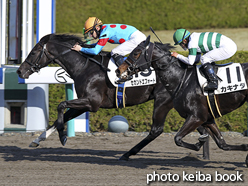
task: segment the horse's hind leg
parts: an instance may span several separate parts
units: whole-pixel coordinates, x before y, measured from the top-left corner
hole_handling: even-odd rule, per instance
[[[153,123],[151,127],[151,131],[150,131],[148,136],[141,141],[141,142],[136,145],[130,150],[123,155],[121,156],[119,160],[125,160],[127,161],[131,155],[135,155],[143,148],[159,136],[163,131],[165,118],[168,113],[173,107],[172,102],[167,100],[161,101],[163,100],[156,100],[154,104],[153,119]]]
[[[229,145],[225,142],[224,138],[221,133],[216,124],[217,123],[211,123],[213,124],[208,124],[207,123],[206,128],[208,132],[214,140],[219,148],[223,150],[230,150],[247,151],[248,149],[248,144],[236,145]]]
[[[206,131],[205,127],[203,127],[202,125],[198,127],[197,130],[201,135],[198,140],[202,142],[204,142],[208,141],[209,137],[208,133],[207,135],[207,129]]]
[[[184,124],[177,134],[176,135],[174,139],[176,144],[176,145],[187,148],[192,150],[199,151],[200,149],[206,141],[207,140],[200,140],[199,138],[199,142],[195,144],[191,144],[183,141],[182,138],[183,138],[188,134],[192,132],[199,127],[202,123],[202,121],[195,117],[191,116],[192,117],[187,118]],[[203,129],[201,128],[200,128],[201,130],[197,130],[200,132]]]
[[[32,141],[30,145],[28,146],[31,147],[37,147],[39,146],[39,142],[42,141],[46,140],[56,129],[57,125],[57,119],[52,126],[47,130],[42,133],[39,137]],[[84,112],[79,110],[73,109],[69,109],[64,115],[64,123],[65,123],[70,120],[82,114]]]
[[[42,141],[45,141],[47,137],[48,138],[56,129],[56,128],[53,124],[49,129],[45,131],[37,138],[30,143],[29,147],[37,147],[41,144],[38,142]]]

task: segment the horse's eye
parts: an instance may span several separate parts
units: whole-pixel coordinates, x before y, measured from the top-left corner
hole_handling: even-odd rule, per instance
[[[31,56],[35,55],[35,52],[31,51],[30,53],[30,57]]]
[[[135,50],[134,53],[134,55],[137,55],[141,52],[139,50]]]

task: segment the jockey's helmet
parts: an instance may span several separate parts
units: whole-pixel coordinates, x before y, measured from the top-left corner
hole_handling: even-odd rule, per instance
[[[85,34],[92,30],[97,26],[103,25],[102,21],[96,17],[90,17],[86,20],[85,25]]]
[[[190,32],[188,30],[184,29],[177,29],[173,36],[173,39],[175,43],[174,45],[177,45],[181,43],[182,41],[190,36]]]

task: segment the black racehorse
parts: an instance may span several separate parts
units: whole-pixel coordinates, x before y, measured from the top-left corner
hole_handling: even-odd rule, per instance
[[[95,112],[100,108],[116,108],[115,97],[116,89],[110,82],[107,76],[106,69],[110,56],[105,53],[94,56],[90,56],[70,49],[76,42],[85,47],[89,47],[78,37],[70,35],[61,35],[51,34],[43,37],[34,47],[17,71],[20,78],[27,78],[32,74],[39,71],[42,68],[53,62],[63,67],[74,81],[76,93],[77,93],[78,99],[61,102],[58,106],[58,118],[50,129],[53,128],[57,128],[62,145],[65,145],[66,141],[66,136],[64,133],[64,123],[76,117],[85,112]],[[134,155],[140,151],[145,146],[152,141],[162,133],[165,120],[167,114],[172,108],[172,103],[170,95],[159,81],[155,85],[127,88],[125,92],[126,106],[130,106],[140,104],[150,100],[154,99],[153,123],[149,135],[129,151],[122,156],[121,159],[128,160],[130,155]],[[64,115],[63,113],[66,108],[70,108]]]
[[[194,150],[198,150],[201,145],[200,143],[193,144],[183,141],[183,138],[188,134],[196,129],[200,126],[204,127],[215,141],[219,148],[226,150],[231,150],[248,151],[248,144],[238,145],[230,145],[226,143],[221,133],[216,124],[208,106],[207,99],[203,94],[202,90],[198,82],[196,69],[188,66],[176,58],[171,56],[171,52],[169,50],[173,48],[170,44],[150,43],[148,37],[146,41],[142,43],[134,49],[124,63],[117,71],[117,74],[120,78],[123,71],[123,66],[130,66],[127,70],[130,75],[148,68],[152,66],[155,70],[162,83],[165,87],[173,99],[173,105],[182,118],[186,119],[183,125],[174,138],[176,144],[179,146]],[[236,92],[216,95],[216,98],[219,105],[220,114],[224,115],[240,107],[247,101],[248,95],[248,89],[247,89]],[[242,66],[245,76],[246,82],[248,79],[248,63],[244,63]],[[151,60],[147,60],[146,52],[150,47],[154,47]]]

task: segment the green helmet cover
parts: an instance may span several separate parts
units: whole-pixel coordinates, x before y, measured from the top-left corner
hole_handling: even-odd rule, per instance
[[[189,37],[190,33],[188,30],[184,29],[177,29],[173,36],[173,39],[175,43],[174,45],[178,45],[179,44],[185,39],[188,37]]]

